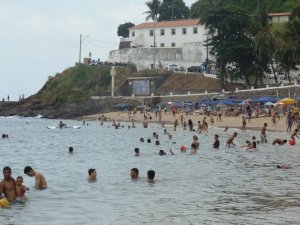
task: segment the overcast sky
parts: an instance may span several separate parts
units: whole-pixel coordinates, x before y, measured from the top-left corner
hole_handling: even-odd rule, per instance
[[[10,100],[17,100],[20,94],[24,94],[27,97],[37,92],[47,80],[48,76],[52,76],[75,64],[79,57],[79,38],[80,34],[89,35],[82,43],[82,58],[92,51],[92,57],[107,61],[109,51],[118,48],[119,38],[117,35],[117,29],[119,25],[125,22],[130,22],[137,24],[144,22],[146,17],[142,13],[148,10],[145,4],[146,0],[62,0],[0,0],[1,5],[0,10],[0,51],[1,55],[0,64],[0,98],[10,96]],[[188,7],[197,0],[184,0]]]

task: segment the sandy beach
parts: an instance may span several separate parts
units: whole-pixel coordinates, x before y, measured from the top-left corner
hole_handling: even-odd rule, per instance
[[[246,129],[251,130],[260,130],[265,122],[269,124],[267,130],[273,132],[286,132],[286,117],[283,117],[278,120],[276,126],[273,126],[271,119],[271,117],[261,117],[257,118],[252,118],[250,122],[247,121]],[[216,116],[214,116],[214,127],[223,128],[227,127],[230,128],[241,128],[242,124],[242,116],[236,117],[231,117],[233,116],[227,117],[223,116],[222,121],[218,121]],[[104,113],[108,121],[114,120],[117,122],[130,122],[129,117],[127,112],[123,111]],[[176,114],[175,117],[169,112],[165,113],[167,114],[162,113],[162,121],[167,125],[173,124],[176,118],[178,121],[180,125],[180,118],[181,114],[179,113]],[[197,126],[197,122],[202,120],[204,117],[204,115],[199,115],[195,114],[186,116],[184,113],[184,120],[187,121],[190,119],[192,120],[195,126]],[[143,113],[137,112],[134,118],[135,123],[142,123],[144,120]],[[96,114],[92,115],[81,117],[82,120],[88,121],[97,120],[100,114]],[[152,120],[148,120],[149,123],[159,123],[158,118],[155,118],[155,114],[152,112]],[[210,127],[209,118],[207,116],[207,120]],[[297,128],[296,127],[295,123],[292,128],[293,129]]]

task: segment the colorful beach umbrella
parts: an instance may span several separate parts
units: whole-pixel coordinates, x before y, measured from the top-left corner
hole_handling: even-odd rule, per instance
[[[280,103],[284,103],[286,105],[292,105],[297,103],[297,101],[293,99],[289,98],[285,98],[278,101]]]
[[[263,105],[268,106],[273,106],[275,104],[271,102],[267,102]]]

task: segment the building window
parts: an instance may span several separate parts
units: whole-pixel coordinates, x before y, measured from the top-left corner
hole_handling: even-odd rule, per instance
[[[165,30],[163,29],[160,30],[160,34],[161,36],[165,35]]]
[[[132,31],[132,37],[135,37],[135,33],[136,32]]]
[[[199,28],[195,27],[193,29],[193,34],[197,34],[198,33],[198,29]]]
[[[164,43],[160,43],[160,47],[165,47],[165,44]]]
[[[175,43],[171,43],[171,47],[175,47]]]
[[[182,28],[182,34],[185,35],[186,35],[187,31],[186,28]]]
[[[173,28],[171,30],[171,35],[175,35],[176,34],[176,30],[177,29]]]
[[[152,30],[150,30],[149,33],[150,36],[153,36],[154,35],[154,31]]]

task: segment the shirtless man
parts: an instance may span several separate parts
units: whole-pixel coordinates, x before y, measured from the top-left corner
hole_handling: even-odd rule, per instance
[[[261,143],[267,143],[266,132],[267,129],[266,129],[268,125],[267,123],[264,123],[264,125],[261,130]]]
[[[278,144],[279,145],[283,145],[287,143],[287,139],[283,139],[277,138],[273,141],[272,145]]]
[[[11,176],[11,168],[7,166],[3,168],[3,174],[4,178],[0,183],[0,199],[2,198],[2,194],[4,194],[5,198],[9,201],[15,201],[16,199],[16,185],[15,181]]]
[[[24,173],[30,177],[34,177],[35,179],[35,184],[34,188],[37,189],[41,190],[43,189],[47,189],[47,183],[45,178],[43,174],[37,171],[34,171],[30,166],[26,166],[24,169]]]
[[[228,147],[232,144],[232,145],[236,146],[233,142],[234,138],[237,137],[238,133],[236,132],[234,132],[234,133],[231,137],[227,139],[226,144],[225,146]]]

